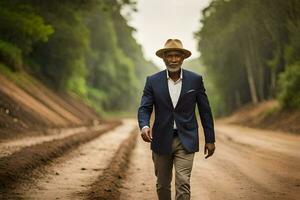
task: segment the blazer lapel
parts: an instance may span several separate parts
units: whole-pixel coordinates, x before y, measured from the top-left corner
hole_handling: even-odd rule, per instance
[[[162,80],[163,78],[163,85],[162,83],[163,87],[163,91],[169,105],[174,109],[174,108],[171,98],[168,85],[167,75],[166,72],[167,74],[166,69],[163,74]]]
[[[185,71],[186,70],[182,69],[182,74],[183,72],[182,77],[182,85],[180,95],[177,103],[175,108],[177,108],[182,98],[183,94],[185,94],[187,91],[189,87],[188,86],[188,77],[186,77]]]

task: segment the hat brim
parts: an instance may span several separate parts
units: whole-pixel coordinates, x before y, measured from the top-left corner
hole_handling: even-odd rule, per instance
[[[164,54],[165,52],[174,50],[179,51],[183,53],[185,59],[191,56],[191,52],[188,50],[180,48],[164,48],[162,49],[158,49],[160,50],[156,51],[156,55],[161,58],[164,58]]]

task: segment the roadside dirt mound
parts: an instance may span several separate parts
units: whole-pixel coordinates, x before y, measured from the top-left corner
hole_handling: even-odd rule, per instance
[[[221,119],[220,120],[228,123],[232,123],[239,124],[250,127],[255,127],[259,128],[283,131],[300,134],[300,110],[285,110],[281,109],[279,104],[276,100],[267,101],[254,105],[250,104],[243,107],[234,113],[229,117]]]
[[[31,78],[26,74],[23,75],[25,84],[20,85],[20,87],[33,96],[43,102],[49,107],[54,110],[59,114],[66,118],[70,121],[76,123],[88,122],[92,119],[97,119],[98,117],[97,113],[85,104],[79,99],[74,95],[70,94],[53,92],[54,91],[50,90],[42,84],[36,80]]]
[[[65,94],[58,94],[44,86],[43,84],[26,74],[22,75],[22,80],[14,81],[1,74],[0,75],[0,139],[11,137],[27,131],[31,131],[42,130],[46,128],[70,127],[74,127],[99,123],[99,117],[95,111],[73,95]]]

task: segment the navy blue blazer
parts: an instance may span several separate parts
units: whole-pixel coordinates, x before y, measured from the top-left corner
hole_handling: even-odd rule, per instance
[[[206,91],[203,83],[202,76],[187,70],[182,69],[182,86],[180,95],[176,107],[173,106],[169,92],[167,78],[167,71],[164,70],[153,75],[147,77],[141,100],[140,106],[138,110],[138,121],[140,129],[145,126],[150,126],[150,118],[154,105],[155,113],[155,118],[152,130],[153,138],[151,144],[151,149],[158,154],[171,154],[172,150],[173,128],[173,122],[175,121],[178,131],[178,135],[186,151],[190,152],[190,153],[199,151],[199,146],[198,125],[195,113],[195,106],[197,105],[204,133],[206,143],[211,143],[215,142],[214,124],[211,110],[207,96],[205,92]]]

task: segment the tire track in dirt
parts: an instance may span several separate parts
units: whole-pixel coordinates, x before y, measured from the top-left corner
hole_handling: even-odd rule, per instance
[[[121,181],[123,178],[127,176],[128,167],[128,163],[131,157],[133,149],[135,148],[137,136],[138,128],[137,126],[132,132],[130,136],[122,143],[117,152],[115,152],[113,159],[100,176],[98,176],[97,180],[91,184],[90,188],[88,192],[85,196],[87,196],[86,200],[87,199],[92,200],[98,199],[113,200],[120,199],[120,195]]]
[[[3,157],[8,156],[26,147],[28,147],[46,142],[53,140],[56,140],[65,138],[79,133],[90,132],[100,131],[108,124],[106,123],[101,123],[100,125],[90,126],[86,126],[71,128],[60,128],[48,129],[43,132],[45,133],[40,133],[40,135],[32,136],[26,136],[21,138],[15,139],[7,139],[0,142],[0,158]],[[111,123],[113,122],[108,122]]]
[[[47,135],[30,136],[26,136],[18,139],[12,139],[1,142],[0,143],[0,158],[6,156],[8,156],[22,149],[23,148],[39,144],[45,142],[57,139],[62,139],[66,137],[68,137],[72,135],[89,131],[98,131],[102,129],[105,124],[89,127],[84,126],[82,127],[71,128],[51,129],[47,130],[46,133]]]
[[[54,160],[49,165],[34,170],[32,174],[31,179],[20,182],[16,188],[10,191],[10,193],[5,195],[11,198],[22,199],[86,199],[86,195],[92,184],[96,181],[98,176],[101,175],[110,163],[123,141],[130,137],[131,133],[136,127],[135,121],[131,120],[125,120],[122,125],[102,135],[89,142],[84,144],[62,156]]]
[[[122,186],[120,190],[121,194],[120,196],[120,200],[141,200],[145,199],[152,200],[156,199],[155,179],[154,172],[154,167],[152,161],[151,153],[149,143],[145,143],[139,135],[136,147],[133,151],[129,164],[129,167],[127,173],[126,178],[121,181]]]
[[[52,161],[53,159],[61,156],[68,151],[73,149],[83,144],[96,138],[102,134],[115,127],[121,123],[119,122],[114,122],[104,125],[99,131],[79,133],[66,137],[62,139],[56,139],[38,144],[24,148],[19,151],[15,152],[9,156],[4,157],[0,158],[0,192],[14,186],[18,179],[30,176],[27,174],[35,169],[48,163]]]

